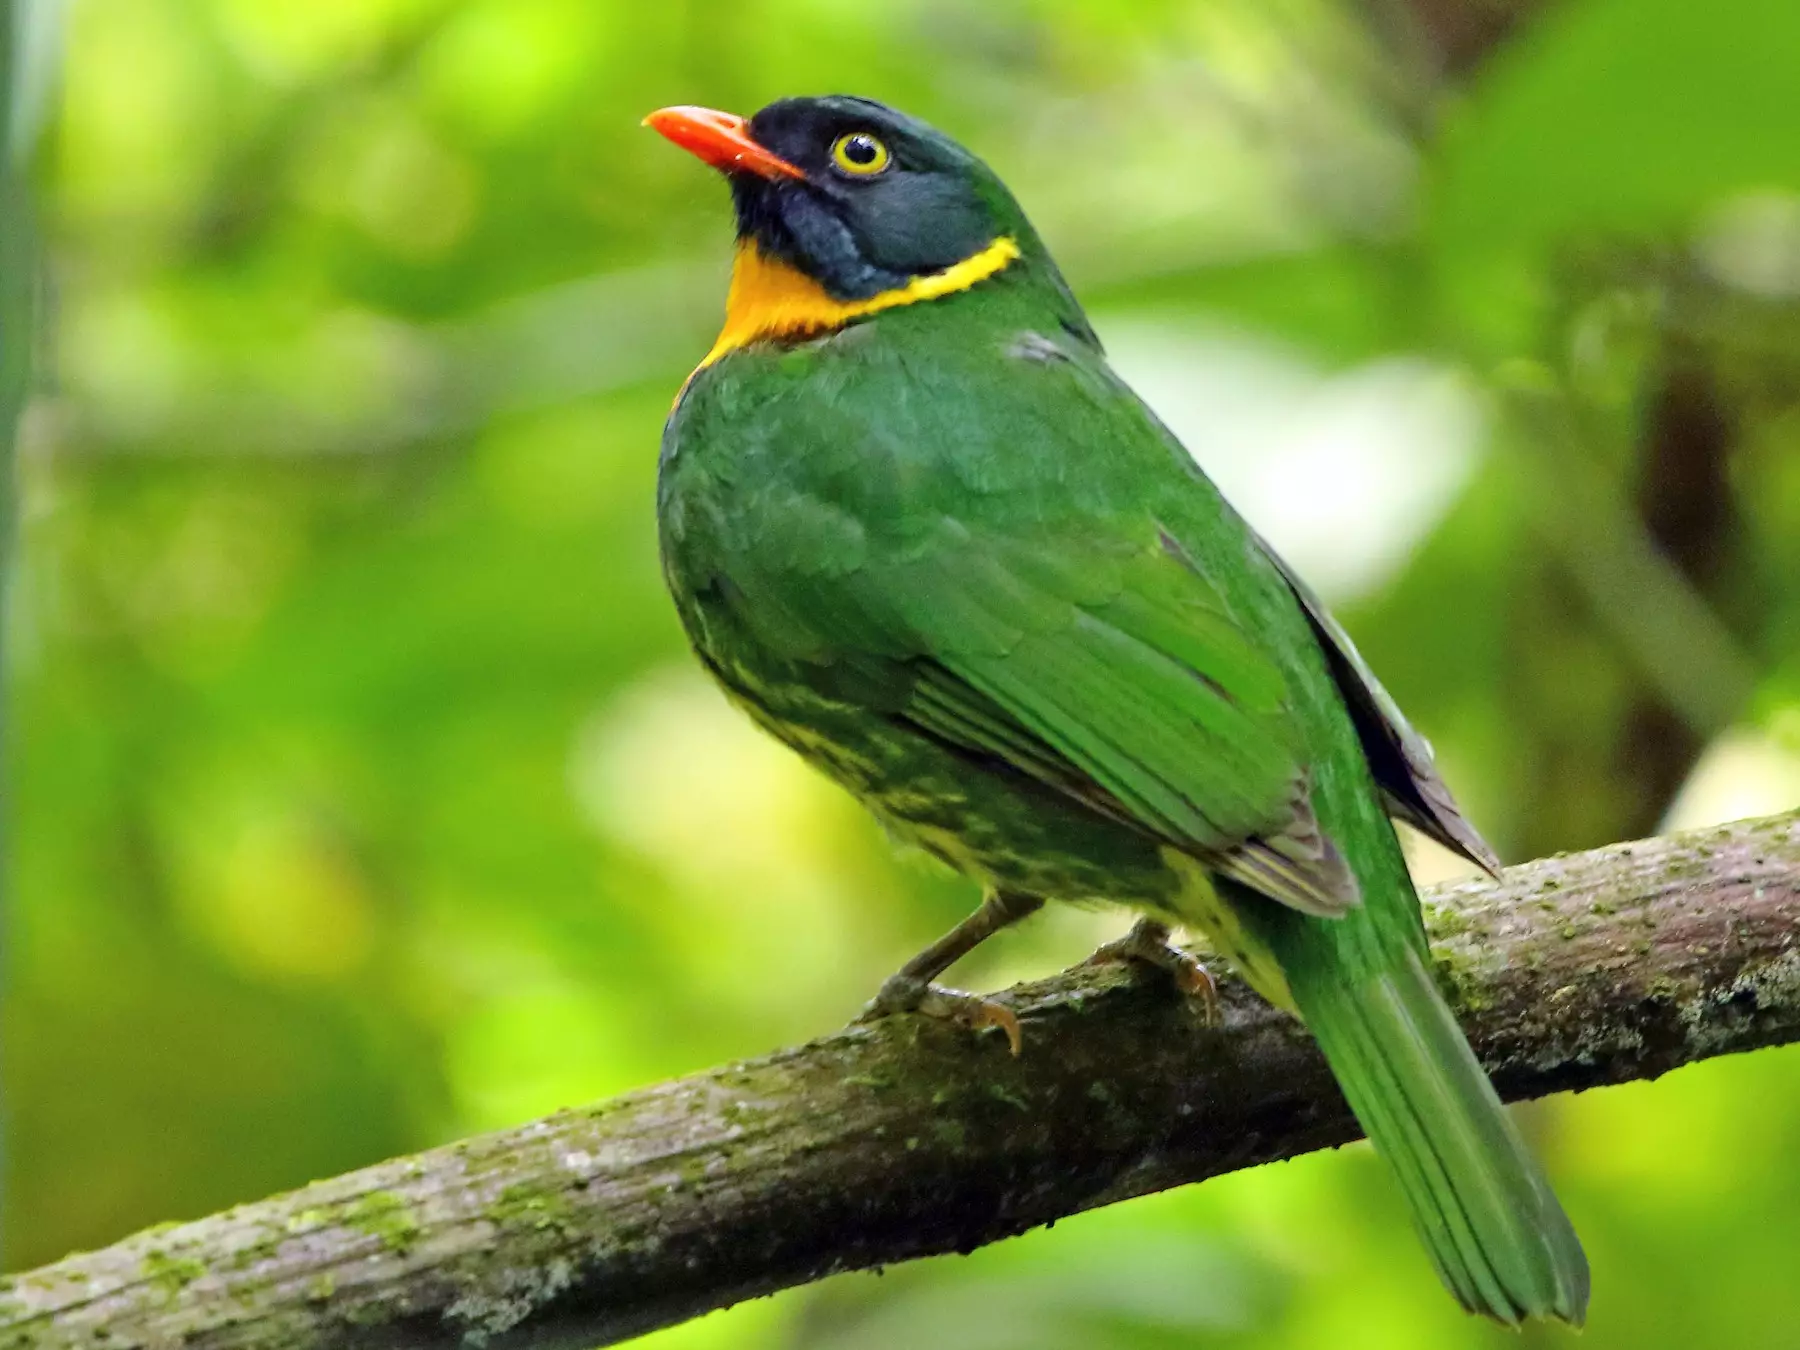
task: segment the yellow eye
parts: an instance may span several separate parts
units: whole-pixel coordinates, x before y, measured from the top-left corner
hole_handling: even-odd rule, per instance
[[[884,170],[890,162],[890,152],[882,141],[867,132],[856,132],[839,136],[831,148],[832,163],[841,171],[856,176],[871,176]]]

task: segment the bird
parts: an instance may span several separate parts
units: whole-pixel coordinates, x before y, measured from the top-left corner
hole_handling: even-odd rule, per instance
[[[1129,933],[1097,954],[1162,967],[1196,999],[1211,997],[1211,975],[1170,941],[1173,925],[1195,932],[1260,995],[1307,1025],[1367,1137],[1395,1175],[1438,1276],[1464,1308],[1512,1326],[1532,1317],[1583,1323],[1591,1281],[1584,1251],[1547,1178],[1513,1126],[1435,982],[1420,907],[1392,821],[1402,820],[1492,873],[1500,863],[1444,785],[1431,752],[1316,595],[1228,503],[1183,446],[1112,368],[1084,311],[1012,192],[980,158],[928,124],[871,99],[836,95],[779,99],[748,118],[690,105],[658,109],[645,123],[726,177],[738,235],[722,331],[675,398],[660,446],[657,505],[662,572],[694,653],[733,704],[856,796],[896,838],[936,856],[981,885],[979,907],[880,986],[869,1015],[923,1013],[1004,1031],[1018,1054],[1018,1019],[998,1002],[934,983],[961,955],[1048,902],[1113,903],[1138,916]]]

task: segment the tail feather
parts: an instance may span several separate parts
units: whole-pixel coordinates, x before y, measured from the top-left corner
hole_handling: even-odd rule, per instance
[[[1286,969],[1293,995],[1366,1133],[1399,1179],[1427,1249],[1444,1283],[1466,1308],[1512,1326],[1529,1317],[1554,1317],[1579,1327],[1586,1314],[1590,1275],[1580,1243],[1541,1170],[1516,1132],[1420,958],[1409,951],[1402,962],[1350,986],[1339,971],[1308,963]]]

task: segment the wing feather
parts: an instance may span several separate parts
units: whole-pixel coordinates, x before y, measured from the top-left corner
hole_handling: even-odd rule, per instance
[[[1359,900],[1354,879],[1312,814],[1284,680],[1276,666],[1233,621],[1204,578],[1159,549],[1153,531],[1125,557],[1115,545],[1062,540],[930,554],[931,566],[915,560],[905,577],[871,577],[868,594],[897,604],[920,649],[917,681],[905,714],[934,734],[1000,759],[1017,770],[1176,845],[1282,903],[1316,914],[1339,915]]]
[[[1349,636],[1316,595],[1273,549],[1258,536],[1256,542],[1285,578],[1308,617],[1327,656],[1329,667],[1352,717],[1389,815],[1408,824],[1497,877],[1502,866],[1498,855],[1464,815],[1436,768],[1430,743],[1410,725],[1393,698],[1378,681]]]

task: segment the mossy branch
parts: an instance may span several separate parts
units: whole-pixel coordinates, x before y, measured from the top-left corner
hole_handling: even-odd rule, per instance
[[[1010,991],[1027,1032],[1023,1056],[1010,1058],[1003,1042],[908,1018],[841,1031],[812,1043],[344,1176],[188,1224],[159,1228],[9,1280],[0,1291],[0,1348],[184,1346],[196,1350],[374,1347],[585,1347],[607,1343],[831,1273],[975,1247],[1087,1208],[1351,1140],[1357,1130],[1305,1031],[1225,979],[1222,1026],[1204,1028],[1164,982],[1100,967]],[[1800,816],[1793,815],[1530,863],[1488,881],[1436,889],[1427,904],[1444,979],[1503,1096],[1514,1099],[1653,1076],[1697,1059],[1800,1039]]]

